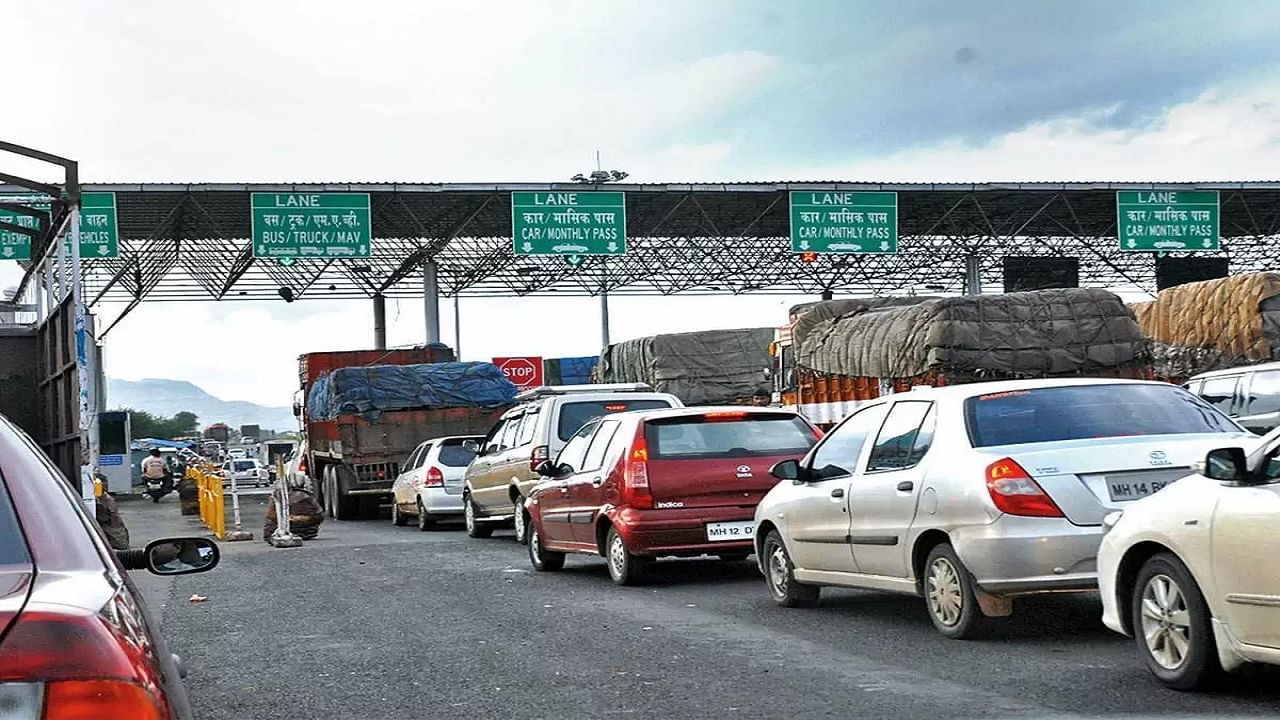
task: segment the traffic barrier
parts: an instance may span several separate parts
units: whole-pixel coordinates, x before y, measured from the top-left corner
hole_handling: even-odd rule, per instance
[[[224,503],[222,478],[213,472],[211,468],[189,466],[186,471],[187,477],[195,481],[199,489],[199,506],[201,520],[214,534],[220,540],[225,538],[225,507]]]

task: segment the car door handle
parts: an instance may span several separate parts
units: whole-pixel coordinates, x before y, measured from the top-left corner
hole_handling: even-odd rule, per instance
[[[909,492],[913,491],[914,487],[913,481],[903,481],[897,484],[897,490],[900,492]]]
[[[560,492],[565,493],[569,491],[569,482],[561,482],[558,486]]]
[[[832,498],[840,498],[844,497],[845,493],[844,488],[837,488],[832,490],[830,494]]]
[[[591,484],[593,488],[599,488],[603,483],[603,477],[596,477],[591,479]]]

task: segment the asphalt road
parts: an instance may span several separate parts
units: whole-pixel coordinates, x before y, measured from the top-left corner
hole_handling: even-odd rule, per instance
[[[562,573],[535,574],[507,530],[488,540],[469,540],[459,528],[424,533],[378,521],[324,524],[319,538],[298,549],[273,549],[260,540],[263,497],[244,503],[255,541],[224,544],[223,565],[209,573],[175,578],[139,578],[149,602],[159,613],[172,649],[185,658],[192,704],[201,718],[746,718],[1107,717],[1274,716],[1280,706],[1280,672],[1257,672],[1233,680],[1217,694],[1191,695],[1168,691],[1150,679],[1129,642],[1102,627],[1096,597],[1065,596],[1019,601],[1014,616],[994,638],[979,642],[947,641],[934,631],[918,598],[828,589],[818,609],[791,610],[774,607],[753,564],[698,560],[662,561],[649,585],[615,588],[600,558],[571,557]],[[196,521],[179,517],[173,496],[160,504],[127,502],[122,507],[136,545],[161,535],[199,532]],[[187,602],[192,593],[208,597],[204,603]]]

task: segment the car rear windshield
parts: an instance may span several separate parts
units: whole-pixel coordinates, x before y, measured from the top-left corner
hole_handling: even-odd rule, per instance
[[[447,467],[467,467],[475,456],[475,452],[470,450],[463,446],[465,439],[445,440],[440,446],[438,463]],[[473,438],[478,442],[483,438]]]
[[[13,564],[27,564],[31,562],[25,539],[20,530],[14,510],[4,480],[0,476],[0,565]]]
[[[256,464],[252,461],[236,461],[233,465],[233,470],[237,472],[243,472],[253,470]]]
[[[576,431],[589,422],[610,413],[638,410],[658,409],[671,407],[670,402],[661,399],[627,400],[584,401],[567,403],[561,406],[557,430],[560,441],[567,441]]]
[[[1056,387],[996,393],[968,398],[965,404],[965,418],[972,446],[982,447],[1107,437],[1175,434],[1240,432],[1238,428],[1223,415],[1190,393],[1171,385],[1114,384]]]
[[[700,459],[789,455],[806,453],[816,442],[815,433],[799,418],[793,415],[744,414],[738,418],[712,415],[660,419],[646,422],[645,435],[650,459]]]

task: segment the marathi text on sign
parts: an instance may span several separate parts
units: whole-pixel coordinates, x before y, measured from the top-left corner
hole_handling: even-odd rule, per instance
[[[252,197],[252,239],[254,256],[287,258],[302,257],[368,257],[371,253],[372,238],[369,195],[365,193],[315,193],[297,194],[275,193],[254,193]]]
[[[893,253],[897,251],[898,235],[897,195],[891,192],[791,192],[790,198],[792,252],[808,252],[831,253]]]

